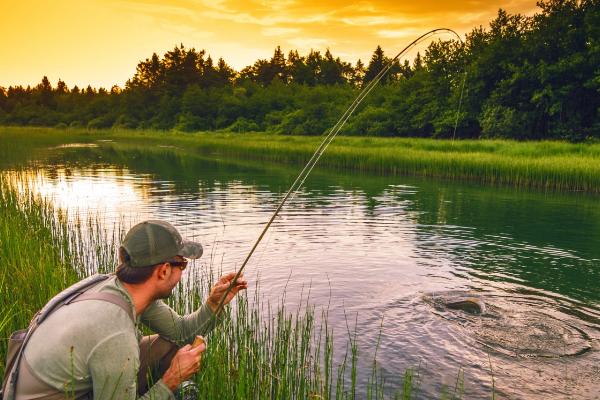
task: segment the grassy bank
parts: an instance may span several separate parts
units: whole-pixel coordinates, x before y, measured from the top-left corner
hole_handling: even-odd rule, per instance
[[[406,138],[337,137],[329,148],[318,166],[342,170],[359,171],[385,175],[415,175],[467,180],[497,185],[506,185],[568,191],[600,192],[600,144],[556,142],[520,142],[504,140],[470,140],[458,141]],[[95,142],[99,140],[109,140],[141,146],[175,146],[188,152],[301,165],[306,162],[320,141],[320,137],[293,136],[258,134],[208,133],[189,134],[173,132],[118,130],[97,131],[19,128],[0,128],[1,156],[8,160],[27,157],[34,153],[33,148],[75,142]]]
[[[381,399],[385,398],[409,399],[419,395],[419,374],[410,368],[405,372],[402,386],[393,388],[388,386],[373,358],[371,371],[358,371],[359,351],[355,334],[350,329],[348,338],[337,338],[347,342],[346,352],[338,363],[334,364],[332,331],[327,323],[327,310],[316,310],[307,299],[297,310],[287,310],[281,305],[270,306],[262,303],[258,293],[254,299],[238,298],[236,306],[228,309],[224,321],[208,338],[209,347],[203,362],[203,370],[196,376],[202,398],[236,399],[265,398],[351,399],[358,398]],[[25,327],[32,316],[49,298],[78,279],[93,273],[91,266],[105,272],[113,270],[115,263],[114,249],[120,238],[109,237],[96,220],[70,222],[61,211],[27,191],[27,175],[16,173],[0,175],[0,257],[2,264],[0,287],[0,376],[4,374],[7,338],[12,331]],[[169,302],[180,313],[189,312],[200,305],[216,275],[213,266],[206,268],[194,268]],[[454,388],[442,387],[440,398],[461,398],[465,388],[461,373]],[[357,376],[370,376],[367,386],[358,386]]]

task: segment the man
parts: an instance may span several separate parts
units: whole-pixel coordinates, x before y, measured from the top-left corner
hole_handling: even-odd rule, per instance
[[[178,387],[198,371],[205,344],[192,348],[191,344],[198,335],[206,335],[215,325],[218,304],[234,277],[234,273],[223,276],[213,287],[205,304],[191,314],[180,316],[161,300],[169,296],[179,282],[188,259],[197,259],[203,254],[201,244],[183,240],[175,228],[168,223],[160,221],[145,221],[133,227],[127,234],[119,251],[120,264],[115,274],[84,292],[95,294],[106,293],[119,300],[113,302],[91,299],[71,303],[58,308],[35,330],[26,346],[19,370],[16,393],[16,400],[42,399],[47,400],[68,398],[83,399],[173,399]],[[239,291],[247,288],[247,282],[240,278],[223,303],[228,304]],[[141,338],[138,328],[140,322],[157,334]],[[148,376],[155,380],[153,386],[148,381]]]

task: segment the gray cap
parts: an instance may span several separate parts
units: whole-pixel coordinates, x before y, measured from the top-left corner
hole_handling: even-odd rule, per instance
[[[202,256],[203,250],[200,243],[188,241],[184,241],[174,226],[165,221],[153,220],[149,220],[138,224],[131,228],[124,238],[122,245],[127,252],[130,258],[130,265],[134,267],[139,267],[157,264],[171,260],[177,255],[192,259],[196,259]]]

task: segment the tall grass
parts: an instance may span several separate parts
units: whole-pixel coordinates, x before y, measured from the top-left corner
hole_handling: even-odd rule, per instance
[[[88,275],[94,270],[104,271],[113,266],[112,241],[108,241],[97,221],[77,221],[69,223],[66,215],[60,210],[55,210],[49,202],[38,196],[33,195],[26,175],[16,173],[0,175],[0,335],[0,375],[4,371],[7,340],[11,332],[26,327],[34,314],[54,295],[80,278]],[[88,248],[95,248],[97,251],[92,258]],[[82,224],[86,225],[86,232],[82,231]]]
[[[326,152],[319,165],[335,169],[360,171],[385,175],[416,175],[475,181],[489,184],[539,188],[552,190],[600,192],[600,143],[583,143],[575,144],[557,141],[521,142],[506,140],[467,140],[461,141],[402,138],[337,137]],[[308,160],[321,138],[315,137],[259,134],[203,133],[187,134],[172,132],[117,130],[97,131],[15,128],[0,128],[0,143],[10,144],[7,156],[13,158],[12,154],[28,154],[27,149],[39,143],[78,141],[114,140],[120,144],[130,144],[138,147],[164,145],[176,146],[186,152],[236,157],[285,163],[302,164]]]
[[[38,198],[34,198],[30,192],[19,193],[10,189],[6,177],[0,175],[0,263],[2,270],[0,277],[0,334],[3,339],[0,343],[0,373],[4,370],[7,338],[12,331],[26,327],[33,314],[45,304],[47,300],[66,286],[77,280],[77,273],[72,267],[70,257],[68,236],[65,227],[64,219],[55,217],[51,205]]]
[[[283,304],[264,304],[257,289],[252,300],[240,295],[235,306],[226,309],[223,320],[208,338],[209,346],[203,360],[203,368],[196,378],[202,398],[213,399],[305,398],[310,399],[332,399],[381,398],[412,399],[418,388],[412,369],[406,372],[404,382],[399,388],[387,387],[374,356],[369,382],[366,388],[359,387],[357,382],[359,349],[355,330],[348,329],[348,346],[341,362],[334,366],[333,335],[327,321],[327,309],[317,311],[307,298],[296,310],[287,310]],[[33,315],[52,296],[81,277],[86,276],[97,270],[104,272],[110,271],[116,262],[114,251],[119,238],[107,234],[98,221],[91,219],[85,221],[69,220],[64,214],[42,199],[31,194],[25,175],[15,173],[0,175],[0,258],[2,266],[0,284],[0,375],[4,374],[7,339],[12,331],[25,327]],[[169,302],[181,314],[198,308],[218,273],[212,264],[206,269],[192,269]],[[115,232],[122,233],[118,226]]]

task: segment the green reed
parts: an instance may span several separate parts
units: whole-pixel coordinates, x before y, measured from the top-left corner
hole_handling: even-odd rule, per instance
[[[262,398],[334,399],[341,400],[363,398],[381,399],[385,397],[412,399],[418,389],[413,371],[407,370],[401,388],[388,387],[374,355],[367,389],[358,386],[358,350],[356,329],[348,327],[347,349],[340,362],[334,363],[334,336],[327,320],[327,307],[319,312],[307,295],[295,311],[286,309],[283,298],[279,304],[265,303],[258,288],[251,300],[244,294],[239,296],[233,307],[226,308],[218,327],[208,336],[208,348],[203,359],[203,367],[196,377],[202,398],[237,399]],[[98,219],[72,219],[46,201],[33,195],[27,174],[13,172],[0,174],[0,258],[3,264],[0,279],[0,375],[4,373],[7,338],[12,331],[26,327],[31,317],[55,294],[78,279],[96,271],[107,272],[113,270],[116,262],[115,250],[124,231],[117,225],[110,236]],[[211,262],[206,268],[192,268],[169,302],[180,314],[199,308],[220,270]]]
[[[366,172],[384,175],[416,175],[475,181],[495,185],[506,185],[554,190],[600,192],[600,143],[581,143],[575,144],[557,141],[521,142],[506,140],[464,140],[459,141],[409,138],[343,137],[336,138],[319,163],[319,167]],[[34,158],[32,149],[39,149],[50,144],[73,142],[94,142],[98,140],[113,140],[120,145],[129,145],[137,148],[161,145],[174,146],[185,152],[196,154],[242,158],[300,165],[308,160],[321,139],[317,137],[260,134],[208,133],[187,134],[176,132],[117,130],[98,131],[19,128],[0,128],[0,159]]]
[[[108,241],[98,221],[77,221],[69,223],[66,215],[60,210],[55,210],[49,202],[32,193],[31,184],[26,175],[15,172],[0,174],[0,261],[2,268],[0,279],[0,357],[0,376],[4,371],[7,340],[11,332],[26,327],[34,314],[54,295],[80,278],[88,275],[96,270],[104,271],[114,268],[113,241]],[[96,249],[95,255],[90,254],[89,248]]]
[[[33,314],[45,304],[48,299],[65,287],[77,280],[77,273],[72,267],[64,217],[56,217],[50,204],[34,196],[23,187],[20,194],[10,188],[6,176],[0,176],[0,257],[2,268],[2,274],[0,280],[0,322],[0,335],[3,339],[0,343],[0,372],[4,370],[7,338],[12,331],[26,327]]]

